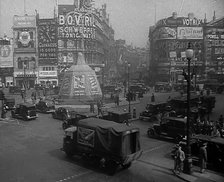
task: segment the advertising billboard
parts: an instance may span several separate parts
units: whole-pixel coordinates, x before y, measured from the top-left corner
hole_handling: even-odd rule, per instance
[[[203,28],[201,27],[177,27],[177,39],[203,39]]]
[[[30,27],[35,28],[36,26],[36,16],[27,16],[29,15],[23,16],[19,16],[15,15],[13,18],[13,28],[32,28]]]
[[[53,60],[57,61],[57,49],[58,45],[57,36],[57,29],[56,20],[54,19],[39,19],[38,22],[38,53],[39,59],[43,61],[44,60]]]
[[[95,39],[95,26],[94,15],[91,13],[77,9],[74,10],[74,5],[72,11],[70,7],[68,8],[67,6],[59,5],[58,10],[59,14],[58,19],[58,38],[61,39],[72,39],[70,40],[78,39],[83,37],[86,39]]]
[[[177,32],[176,28],[164,27],[159,28],[154,34],[153,37],[154,40],[172,39],[176,39],[177,33]]]
[[[0,66],[1,68],[6,67],[13,67],[13,56],[12,45],[0,45]]]
[[[36,30],[33,28],[21,28],[19,29],[15,29],[13,30],[14,42],[14,51],[17,52],[36,52]]]

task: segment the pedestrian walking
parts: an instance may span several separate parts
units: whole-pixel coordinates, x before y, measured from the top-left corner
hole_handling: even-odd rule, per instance
[[[183,168],[183,162],[185,159],[185,154],[180,145],[177,145],[177,149],[178,148],[175,155],[175,164],[174,173],[176,174],[180,174],[182,172]]]
[[[152,93],[151,100],[151,102],[155,102],[155,97],[154,93]]]
[[[207,143],[203,143],[201,147],[200,146],[199,155],[199,160],[200,172],[203,173],[204,172],[206,168],[207,156],[207,152],[206,147],[207,149]]]

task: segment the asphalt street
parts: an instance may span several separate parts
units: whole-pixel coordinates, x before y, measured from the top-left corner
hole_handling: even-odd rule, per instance
[[[160,140],[147,137],[146,129],[154,123],[136,120],[130,123],[139,127],[141,132],[141,146],[143,150],[143,155],[127,170],[119,170],[114,176],[110,176],[104,171],[93,164],[91,162],[77,156],[69,160],[64,153],[59,149],[62,147],[63,131],[61,126],[62,122],[52,118],[51,114],[39,114],[39,118],[30,121],[12,120],[0,121],[0,181],[5,182],[60,182],[64,181],[68,182],[81,181],[95,181],[99,182],[108,181],[126,181],[157,182],[155,181],[166,182],[177,182],[181,180],[172,174],[171,170],[173,167],[173,161],[170,155],[170,152],[174,142],[167,140]],[[224,95],[218,95],[217,98],[216,109],[213,111],[212,118],[218,117],[223,108]],[[131,105],[132,109],[136,107],[137,113],[143,110],[150,99],[150,94],[142,99],[139,104]],[[169,94],[163,93],[159,94],[156,94],[156,99],[161,101],[167,99]],[[122,108],[129,106],[122,106]]]

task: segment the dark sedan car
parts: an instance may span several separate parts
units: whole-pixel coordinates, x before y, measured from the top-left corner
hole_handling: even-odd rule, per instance
[[[54,119],[58,119],[63,120],[63,121],[68,119],[71,118],[75,117],[77,113],[75,110],[75,108],[69,107],[60,107],[56,109],[54,110],[56,111],[52,112],[52,116]]]
[[[12,118],[16,118],[26,120],[36,119],[38,116],[36,112],[36,110],[35,105],[28,103],[20,103],[22,104],[18,104],[16,107],[16,109],[11,111]]]
[[[53,103],[50,101],[45,101],[41,100],[36,104],[36,108],[37,112],[46,113],[51,113],[55,111],[55,107]]]

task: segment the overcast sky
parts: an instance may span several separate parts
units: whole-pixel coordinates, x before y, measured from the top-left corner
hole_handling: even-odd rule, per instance
[[[110,15],[110,23],[115,31],[115,39],[125,39],[128,44],[132,44],[134,46],[145,47],[148,37],[149,26],[152,26],[155,22],[155,20],[171,16],[172,12],[176,11],[178,14],[178,16],[187,16],[188,12],[193,12],[197,18],[204,19],[205,13],[206,13],[208,21],[212,20],[213,12],[216,11],[216,17],[219,18],[224,17],[224,0],[95,0],[95,6],[100,8],[103,3],[107,3],[107,10]],[[49,18],[53,17],[54,6],[56,5],[56,0],[0,0],[0,37],[2,37],[5,33],[10,36],[12,36],[12,23],[13,15],[24,15],[24,6],[28,15],[35,15],[35,8],[39,13],[41,18]],[[58,0],[58,4],[72,4],[74,0]]]

